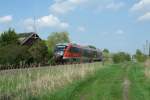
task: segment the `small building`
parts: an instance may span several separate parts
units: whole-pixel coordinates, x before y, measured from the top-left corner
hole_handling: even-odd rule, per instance
[[[22,33],[18,34],[19,39],[19,43],[22,45],[32,46],[33,44],[40,40],[41,40],[39,36],[35,33],[33,32],[29,32],[31,33]]]

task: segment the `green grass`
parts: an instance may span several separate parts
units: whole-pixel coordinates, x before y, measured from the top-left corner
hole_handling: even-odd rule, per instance
[[[121,100],[122,98],[122,85],[124,73],[124,70],[119,66],[123,66],[121,65],[108,65],[108,66],[104,68],[99,70],[92,76],[88,76],[86,79],[75,82],[67,87],[56,92],[52,94],[47,95],[46,93],[44,96],[38,98],[43,98],[49,100]]]
[[[1,71],[0,74],[0,98],[20,99],[28,100],[27,99],[39,97],[43,95],[55,92],[55,91],[64,87],[69,84],[71,84],[75,81],[77,81],[85,78],[89,75],[95,73],[96,70],[101,68],[103,66],[99,63],[92,63],[94,64],[89,64],[71,65],[60,66],[50,67],[39,68],[23,69],[15,70]]]
[[[127,76],[130,81],[129,92],[129,100],[149,100],[150,96],[150,79],[146,78],[144,74],[144,69],[143,64],[128,62],[129,63],[116,64],[110,65],[104,68],[97,71],[94,76],[89,76],[89,77],[83,80],[76,82],[75,83],[70,85],[65,88],[58,91],[52,94],[47,95],[47,94],[44,95],[40,98],[43,98],[53,100],[123,100],[123,84],[125,76],[126,78]]]
[[[99,63],[86,64],[74,65],[70,65],[51,67],[38,68],[24,69],[15,70],[3,71],[0,72],[0,96],[2,99],[6,98],[8,99],[25,100],[123,100],[123,85],[125,77],[127,77],[130,82],[129,91],[129,100],[149,100],[150,96],[150,79],[149,77],[145,77],[145,67],[141,64],[137,63],[127,62],[128,63],[114,64],[107,64],[103,66]]]
[[[145,70],[143,65],[141,64],[132,64],[132,65],[129,72],[128,71],[130,79],[132,83],[130,89],[130,100],[149,100],[150,98],[150,79],[146,77],[145,78],[144,72]]]

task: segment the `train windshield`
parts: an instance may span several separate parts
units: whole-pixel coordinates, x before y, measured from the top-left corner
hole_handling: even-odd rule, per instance
[[[55,51],[55,52],[64,51],[64,49],[68,46],[62,45],[58,45],[60,46],[56,46]]]

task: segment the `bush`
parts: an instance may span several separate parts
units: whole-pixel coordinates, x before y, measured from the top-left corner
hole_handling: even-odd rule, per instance
[[[10,29],[7,31],[3,32],[0,36],[0,46],[5,46],[9,44],[17,44],[18,42],[18,37],[15,31],[16,30]]]
[[[111,62],[111,52],[110,54],[108,49],[104,49],[102,53],[103,53],[103,60],[107,62]]]
[[[135,61],[141,62],[145,62],[147,58],[148,57],[144,54],[138,49],[136,51],[136,55],[135,53],[134,58],[137,60]]]
[[[5,64],[15,65],[19,65],[20,63],[21,62],[28,63],[28,61],[30,57],[30,56],[26,47],[25,46],[21,46],[14,44],[9,44],[11,45],[4,46],[0,48],[0,64],[6,65]]]
[[[115,63],[119,63],[127,61],[131,61],[131,58],[129,54],[128,53],[120,52],[113,55],[113,62]]]
[[[31,55],[35,63],[42,63],[43,64],[48,62],[48,47],[46,45],[45,41],[39,41],[36,43],[31,47],[30,46],[29,52]]]

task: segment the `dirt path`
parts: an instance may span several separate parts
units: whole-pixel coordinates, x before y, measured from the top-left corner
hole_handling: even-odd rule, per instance
[[[123,100],[129,100],[129,93],[130,81],[126,78],[125,77],[123,84]]]
[[[123,100],[129,100],[129,93],[130,83],[130,79],[129,81],[127,73],[128,71],[128,66],[124,66],[126,67],[125,70],[125,74],[123,84]]]

